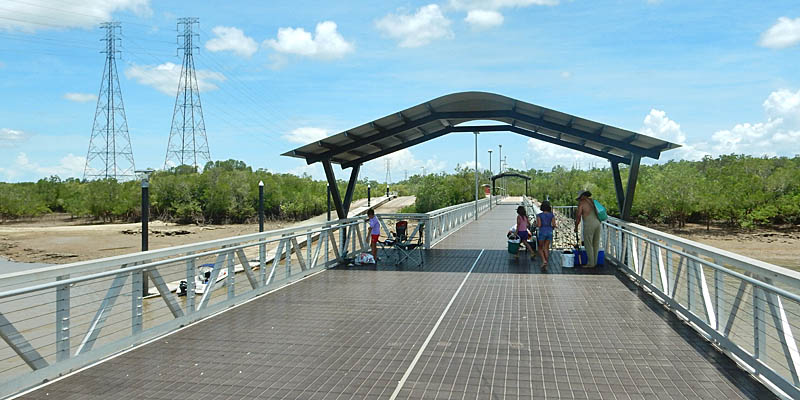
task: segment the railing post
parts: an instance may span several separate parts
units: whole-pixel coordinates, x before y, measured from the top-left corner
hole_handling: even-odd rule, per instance
[[[195,312],[195,274],[196,276],[195,267],[196,260],[197,259],[193,258],[186,261],[186,280],[187,284],[186,305],[186,313],[189,314]]]
[[[764,290],[755,285],[753,285],[753,335],[754,341],[753,345],[754,353],[754,357],[758,359],[762,358],[762,355],[766,355],[767,348],[766,345],[766,327]]]
[[[231,251],[226,258],[227,258],[227,266],[228,274],[226,278],[227,290],[227,298],[230,299],[235,297],[235,268],[234,263],[235,255],[233,251]]]
[[[425,221],[425,250],[429,250],[431,247],[433,239],[433,231],[434,233],[432,219],[428,215]]]
[[[714,287],[715,309],[715,313],[716,319],[713,326],[715,330],[720,331],[721,326],[725,325],[726,321],[724,320],[725,316],[724,295],[724,278],[722,272],[716,268],[714,271]],[[715,259],[715,263],[719,264]]]
[[[142,280],[144,273],[143,269],[138,271],[133,271],[131,279],[132,289],[132,296],[131,311],[132,315],[131,320],[131,325],[132,335],[138,334],[142,331],[143,307],[143,291]]]
[[[70,355],[70,284],[57,286],[56,293],[56,357],[57,361],[62,361],[68,359]],[[69,278],[68,274],[57,278],[57,280],[64,280]]]
[[[264,286],[266,285],[266,276],[267,278],[266,269],[266,244],[262,243],[259,246],[259,269],[261,280],[261,285]],[[258,239],[263,242],[264,238]]]

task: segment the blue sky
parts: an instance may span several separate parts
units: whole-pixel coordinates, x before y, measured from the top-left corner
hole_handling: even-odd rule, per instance
[[[278,155],[293,148],[448,93],[472,90],[488,91],[683,144],[683,148],[665,153],[663,159],[692,159],[731,153],[792,156],[800,153],[800,2],[775,0],[770,2],[688,1],[442,0],[438,2],[297,1],[293,2],[113,0],[3,0],[0,10],[0,181],[28,181],[51,175],[82,177],[104,63],[99,23],[112,19],[122,23],[119,77],[137,169],[163,167],[181,60],[176,54],[176,18],[188,16],[200,17],[196,62],[211,158],[241,160],[256,168],[322,176],[320,167]],[[494,149],[493,169],[497,171],[497,147],[501,143],[510,167],[548,169],[557,164],[582,167],[607,165],[603,160],[508,133],[489,133],[479,136],[480,168],[488,167],[487,149]],[[474,161],[473,135],[453,134],[390,156],[393,181],[419,172],[452,171],[456,165]],[[384,180],[384,160],[378,159],[362,167],[362,177]]]

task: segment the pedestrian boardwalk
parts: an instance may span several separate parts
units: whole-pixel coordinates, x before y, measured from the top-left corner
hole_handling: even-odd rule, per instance
[[[523,253],[517,261],[507,253],[504,233],[514,221],[514,205],[501,205],[442,241],[426,255],[425,266],[336,268],[318,274],[26,394],[23,399],[362,399],[419,398],[442,399],[646,399],[657,398],[698,399],[768,399],[774,396],[665,309],[609,267],[590,270],[553,268],[545,273]]]

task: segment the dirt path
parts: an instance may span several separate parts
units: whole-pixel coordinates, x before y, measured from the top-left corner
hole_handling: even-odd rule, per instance
[[[72,219],[67,215],[51,215],[32,221],[0,224],[0,257],[6,258],[12,261],[54,264],[62,264],[137,252],[141,247],[141,225],[137,223],[115,224],[86,224],[90,221]],[[253,233],[258,231],[258,224],[206,225],[207,226],[173,224],[160,221],[151,221],[149,228],[149,249],[156,249]],[[265,230],[273,230],[298,225],[305,225],[324,222],[328,217],[324,214],[304,221],[265,221]],[[395,198],[378,208],[378,212],[390,213],[396,212],[404,206],[414,202],[413,196]],[[353,201],[351,213],[366,210],[366,198]],[[373,198],[373,205],[381,198]]]

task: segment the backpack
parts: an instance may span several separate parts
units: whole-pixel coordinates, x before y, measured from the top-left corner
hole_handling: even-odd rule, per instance
[[[597,200],[593,200],[594,204],[597,214],[598,219],[602,222],[606,221],[608,218],[607,211],[605,207],[599,202]]]

